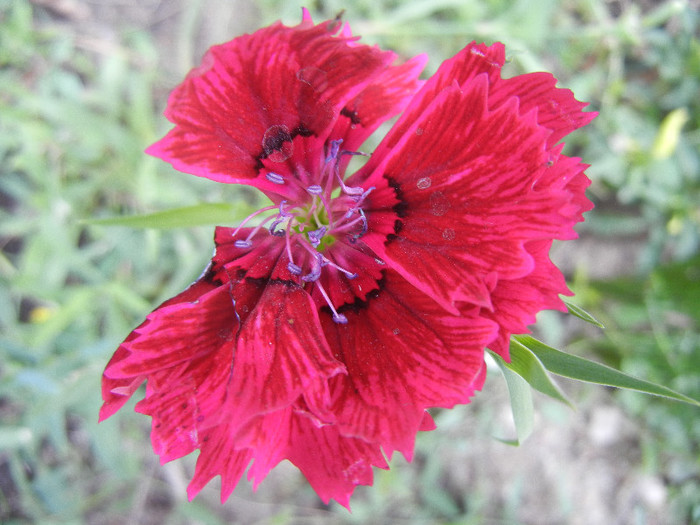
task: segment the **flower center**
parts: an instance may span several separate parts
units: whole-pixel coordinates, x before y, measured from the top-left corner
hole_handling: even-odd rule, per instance
[[[362,153],[339,150],[343,140],[335,140],[327,143],[326,157],[313,185],[304,188],[310,199],[303,203],[291,204],[283,199],[278,206],[269,206],[249,215],[234,233],[234,237],[243,225],[257,215],[277,209],[277,213],[266,218],[243,240],[239,239],[233,244],[239,248],[251,248],[254,235],[269,223],[269,234],[284,238],[288,260],[287,270],[305,283],[314,283],[330,308],[335,322],[342,324],[347,323],[347,317],[337,312],[324,288],[319,281],[324,267],[330,266],[341,272],[349,279],[357,278],[357,274],[334,263],[324,253],[342,237],[352,244],[367,232],[367,220],[362,207],[364,200],[374,188],[350,187],[345,184],[340,173],[340,159],[342,155],[357,155]],[[300,184],[296,178],[287,178],[269,171],[265,177],[275,185]]]

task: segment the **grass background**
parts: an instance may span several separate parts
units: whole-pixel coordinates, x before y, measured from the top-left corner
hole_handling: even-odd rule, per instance
[[[575,412],[539,397],[536,433],[520,448],[509,447],[493,437],[513,437],[505,385],[495,370],[472,405],[437,413],[438,431],[420,435],[413,465],[396,456],[389,472],[378,471],[374,488],[358,488],[351,515],[336,505],[322,506],[294,468],[284,465],[275,470],[254,495],[243,481],[225,506],[217,502],[218,482],[214,482],[192,503],[186,502],[184,489],[193,469],[194,457],[160,467],[150,448],[147,419],[126,410],[97,426],[101,371],[117,345],[154,305],[180,291],[199,274],[211,255],[212,227],[165,230],[88,226],[84,219],[143,213],[211,201],[249,205],[256,197],[249,191],[180,174],[142,152],[169,128],[161,114],[169,90],[180,81],[208,47],[281,18],[287,25],[299,22],[301,3],[296,1],[174,0],[0,0],[0,520],[4,523],[472,523],[700,523],[700,420],[697,409],[654,398],[565,383],[579,410]],[[539,318],[538,331],[544,340],[694,396],[700,396],[700,56],[698,3],[680,0],[639,1],[360,0],[351,4],[330,0],[306,3],[318,21],[343,11],[357,35],[406,56],[429,52],[428,73],[470,41],[505,42],[508,53],[507,75],[547,69],[601,114],[591,125],[568,139],[567,152],[590,162],[591,196],[598,206],[579,229],[582,239],[556,247],[555,258],[566,271],[579,303],[607,325],[603,332],[570,317],[547,313]]]

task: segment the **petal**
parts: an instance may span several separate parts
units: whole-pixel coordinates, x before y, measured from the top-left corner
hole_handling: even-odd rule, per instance
[[[306,389],[319,387],[326,379],[344,371],[344,366],[333,355],[321,331],[317,305],[312,297],[290,274],[284,238],[271,235],[265,231],[257,232],[251,239],[251,248],[236,248],[235,242],[248,236],[247,228],[234,235],[230,228],[217,228],[216,235],[217,250],[213,259],[213,270],[223,280],[229,280],[230,293],[241,328],[237,335],[236,355],[229,391],[229,409],[242,422],[257,414],[273,411],[289,405]]]
[[[335,425],[317,427],[306,417],[294,414],[290,423],[290,439],[286,457],[299,468],[324,503],[328,504],[331,498],[349,509],[349,498],[357,485],[371,485],[373,481],[372,466],[389,469],[378,445],[359,439],[343,436]]]
[[[104,403],[100,409],[99,416],[100,422],[110,417],[120,409],[140,386],[146,378],[145,376],[140,376],[116,379],[103,375],[102,382],[102,398]],[[108,363],[106,369],[125,359],[129,356],[129,351],[120,345]],[[136,335],[132,333],[125,342],[128,341]]]
[[[376,168],[366,183],[381,186],[381,178],[388,180],[401,207],[394,206],[398,220],[394,222],[394,233],[385,245],[378,236],[368,236],[363,240],[386,262],[400,271],[413,285],[434,297],[447,309],[455,311],[454,301],[464,301],[487,307],[490,303],[490,290],[498,279],[516,279],[532,271],[532,259],[521,245],[526,239],[570,236],[571,221],[563,221],[559,211],[571,197],[569,192],[553,188],[543,188],[534,192],[533,187],[546,168],[549,157],[544,147],[548,131],[537,126],[534,113],[520,116],[516,99],[494,111],[487,110],[488,77],[483,74],[471,80],[463,90],[455,86],[444,89]],[[372,209],[367,213],[371,230],[376,227],[371,210],[385,209],[394,203],[379,200],[387,198],[387,193],[378,191],[367,196]]]
[[[492,94],[489,98],[489,105],[492,109],[498,107],[512,97],[518,97],[521,114],[525,114],[537,109],[537,120],[539,125],[552,131],[547,140],[547,146],[553,146],[569,133],[588,124],[597,116],[597,112],[581,112],[588,104],[575,100],[572,90],[556,88],[557,79],[549,73],[537,72],[500,80],[491,90]]]
[[[499,323],[498,337],[489,345],[490,349],[507,359],[511,334],[529,333],[527,325],[534,323],[536,314],[542,310],[547,309],[566,311],[566,307],[559,297],[559,294],[572,295],[567,286],[563,276],[549,258],[549,252],[552,241],[533,241],[524,245],[535,262],[533,271],[527,276],[520,279],[499,281],[492,293],[493,310],[485,310],[480,314]]]
[[[298,27],[285,27],[279,23],[210,49],[203,61],[170,96],[165,116],[177,126],[146,151],[171,163],[176,169],[221,182],[250,184],[272,194],[296,195],[294,186],[279,187],[266,179],[264,166],[277,166],[284,172],[287,160],[304,160],[310,151],[322,146],[342,108],[356,97],[393,62],[395,55],[373,47],[357,44],[347,37],[333,35],[340,29],[335,20],[312,26],[306,18]]]
[[[312,487],[327,505],[332,498],[348,508],[350,496],[357,485],[371,485],[373,480],[372,467],[389,468],[379,446],[360,439],[342,436],[334,425],[319,426],[301,411],[288,408],[258,418],[250,422],[245,434],[239,436],[238,445],[250,448],[253,452],[254,461],[248,474],[256,487],[272,468],[282,460],[287,459],[300,469]]]
[[[373,157],[368,163],[367,169],[358,174],[351,184],[359,184],[362,177],[368,175],[387,153],[398,143],[415,121],[444,89],[457,85],[464,89],[479,75],[486,74],[488,78],[489,90],[488,108],[493,111],[505,104],[513,97],[518,98],[521,115],[536,111],[538,124],[551,132],[546,142],[549,148],[570,132],[588,124],[598,113],[581,111],[587,104],[577,101],[569,89],[556,88],[556,80],[550,73],[533,73],[506,79],[501,79],[501,69],[505,61],[505,48],[500,42],[489,46],[472,42],[453,57],[442,63],[438,69],[411,101],[404,113],[376,150]]]
[[[427,62],[427,56],[420,55],[400,65],[387,68],[370,84],[363,89],[359,94],[345,105],[340,112],[340,116],[331,135],[334,139],[339,138],[343,139],[343,148],[350,151],[354,151],[361,146],[364,142],[377,128],[380,124],[400,113],[410,101],[422,83],[417,78]]]
[[[321,330],[316,305],[310,296],[302,287],[291,281],[271,279],[265,283],[251,283],[244,281],[233,286],[235,295],[240,287],[263,287],[257,304],[250,306],[250,313],[244,322],[238,335],[235,360],[229,391],[230,410],[242,421],[257,414],[268,412],[290,405],[306,389],[335,375],[345,371],[343,364],[334,357]],[[280,258],[279,265],[286,268],[286,259]]]
[[[252,459],[252,451],[245,449],[241,450],[236,448],[231,429],[224,421],[222,424],[211,429],[202,439],[201,450],[196,464],[195,473],[187,489],[188,497],[190,501],[198,494],[211,479],[218,475],[222,477],[221,498],[222,504],[226,501],[235,488],[237,483]]]
[[[114,370],[120,369],[125,366],[129,367],[133,360],[130,344],[140,336],[141,332],[146,331],[151,320],[147,320],[131,333],[117,350],[107,365],[102,380],[102,395],[104,403],[100,410],[99,421],[103,421],[112,415],[124,405],[146,378],[147,371],[136,369],[130,374],[114,374]],[[195,301],[215,287],[211,280],[212,276],[206,272],[200,279],[178,295],[165,302],[154,311],[150,316],[157,316],[160,309],[167,308],[172,305],[185,304]]]
[[[197,358],[216,351],[224,345],[229,344],[239,327],[228,286],[220,286],[205,293],[195,301],[176,303],[161,307],[150,314],[146,322],[134,331],[138,335],[122,344],[130,353],[128,357],[110,365],[105,374],[112,378],[128,378],[150,374]]]
[[[234,340],[222,345],[216,352],[191,361],[181,368],[172,368],[167,371],[167,377],[160,381],[149,381],[146,397],[135,406],[137,412],[153,416],[151,438],[155,453],[159,455],[162,463],[184,456],[201,446],[203,438],[211,427],[218,425],[224,416],[221,409],[224,400],[233,362]]]
[[[348,319],[348,324],[338,325],[327,315],[321,316],[328,341],[347,367],[347,375],[333,378],[331,384],[334,400],[332,408],[337,418],[335,423],[342,434],[380,443],[386,451],[399,450],[409,459],[412,454],[414,436],[423,424],[425,407],[450,407],[458,403],[466,403],[482,382],[483,350],[495,336],[497,327],[492,321],[474,315],[454,316],[449,314],[430,298],[415,288],[394,271],[387,270],[378,292],[371,293],[368,300],[341,309]]]
[[[434,75],[428,79],[409,104],[405,111],[376,149],[365,170],[349,181],[350,185],[359,185],[359,180],[374,169],[380,160],[386,156],[408,132],[415,122],[444,89],[457,85],[462,86],[481,74],[487,74],[490,82],[496,82],[500,77],[500,71],[505,59],[505,49],[502,43],[496,43],[489,47],[485,45],[472,42],[452,58],[442,63]]]

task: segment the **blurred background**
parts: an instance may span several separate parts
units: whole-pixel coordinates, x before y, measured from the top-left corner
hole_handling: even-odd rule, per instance
[[[177,524],[202,523],[595,524],[700,524],[700,421],[698,409],[648,396],[561,381],[578,410],[537,396],[535,433],[519,448],[502,443],[514,434],[504,379],[493,369],[484,389],[469,406],[434,413],[439,430],[419,435],[414,464],[394,456],[391,471],[376,471],[375,486],[356,489],[351,514],[338,505],[323,506],[295,468],[282,463],[253,494],[244,480],[224,506],[218,502],[219,481],[215,480],[190,504],[184,494],[196,457],[160,466],[150,447],[148,418],[132,413],[133,402],[113,418],[97,426],[101,371],[116,347],[155,305],[175,294],[197,277],[211,256],[213,227],[150,229],[85,224],[86,219],[140,214],[206,202],[249,203],[256,198],[250,191],[181,174],[142,151],[170,128],[162,114],[168,93],[211,46],[280,19],[291,26],[300,20],[302,2],[275,0],[0,0],[0,523]],[[543,313],[536,332],[546,342],[699,398],[700,392],[700,21],[697,2],[585,0],[356,0],[307,0],[317,22],[343,13],[356,35],[407,57],[427,51],[430,73],[471,40],[506,43],[508,58],[505,75],[548,70],[601,116],[568,139],[566,152],[592,164],[590,196],[597,206],[578,229],[582,239],[556,246],[554,257],[565,270],[578,303],[607,325],[602,331],[571,316]]]

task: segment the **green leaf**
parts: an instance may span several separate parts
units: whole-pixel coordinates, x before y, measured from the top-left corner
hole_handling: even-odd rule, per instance
[[[499,355],[496,360],[502,371],[508,387],[511,405],[517,436],[517,440],[508,440],[500,439],[502,442],[513,445],[520,445],[529,437],[533,430],[534,424],[534,413],[531,389],[527,381],[518,374],[512,371],[504,360]]]
[[[581,319],[602,329],[606,328],[604,325],[589,313],[580,307],[566,300],[562,302],[564,302],[568,309],[569,313]]]
[[[251,207],[244,203],[233,204],[225,203],[205,203],[196,205],[172,209],[148,214],[83,220],[85,224],[107,226],[125,226],[135,228],[154,228],[161,229],[178,228],[211,225],[229,225],[239,222],[253,211]]]
[[[548,374],[547,370],[540,360],[530,350],[515,339],[511,339],[510,350],[510,363],[506,362],[499,356],[492,353],[501,366],[506,367],[520,376],[534,389],[573,408],[572,404],[564,393]]]
[[[668,388],[645,380],[639,379],[602,364],[598,363],[554,349],[530,336],[524,335],[516,335],[511,338],[528,349],[537,356],[547,370],[555,374],[577,380],[632,390],[668,398],[700,407],[700,402]]]

